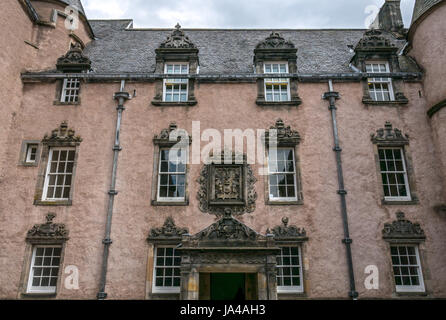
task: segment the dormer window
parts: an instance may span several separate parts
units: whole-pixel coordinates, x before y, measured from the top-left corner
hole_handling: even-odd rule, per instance
[[[391,78],[382,77],[376,78],[368,78],[368,82],[369,94],[373,101],[394,101],[395,99],[393,91],[392,80]],[[366,73],[390,73],[389,63],[385,61],[366,61]]]
[[[265,86],[265,100],[271,102],[290,101],[289,78],[267,78],[264,80]],[[280,62],[276,63],[264,63],[264,74],[284,74],[288,73],[288,63],[283,63]]]
[[[168,78],[164,79],[163,102],[187,102],[188,98],[188,79],[176,78]],[[187,75],[189,72],[189,65],[186,63],[166,63],[164,73],[167,74],[173,74],[177,75],[179,74],[183,74]]]

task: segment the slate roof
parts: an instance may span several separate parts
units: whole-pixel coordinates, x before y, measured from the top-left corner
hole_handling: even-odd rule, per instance
[[[419,18],[428,10],[435,5],[445,0],[416,0],[412,19],[412,24]]]
[[[155,49],[171,34],[172,29],[124,29],[132,20],[90,20],[95,34],[98,38],[87,46],[84,52],[92,61],[93,71],[99,73],[153,73],[155,69]],[[237,73],[248,74],[253,74],[253,58],[256,45],[270,35],[273,30],[245,29],[182,29],[189,38],[199,48],[200,74],[233,74]],[[298,49],[297,57],[298,73],[351,73],[352,69],[348,66],[354,54],[350,47],[355,46],[366,30],[362,29],[304,30],[277,30],[285,39],[293,42]],[[399,49],[404,45],[405,41],[398,40],[389,33],[385,33]],[[413,64],[409,61],[402,61],[410,69]],[[406,56],[400,59],[406,60]]]
[[[60,0],[61,2],[66,3],[66,4],[76,8],[85,16],[85,12],[81,2],[81,0]]]

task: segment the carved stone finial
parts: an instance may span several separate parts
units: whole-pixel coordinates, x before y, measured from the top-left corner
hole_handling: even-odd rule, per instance
[[[295,226],[288,226],[289,221],[289,217],[283,217],[282,220],[282,224],[283,225],[274,227],[272,230],[267,230],[268,235],[269,234],[273,234],[276,241],[277,240],[305,240],[307,239],[306,234],[306,232],[304,228],[298,228]]]
[[[63,241],[68,240],[69,231],[65,229],[65,224],[57,224],[52,222],[57,215],[53,213],[48,213],[46,217],[46,223],[33,225],[33,228],[28,231],[27,234],[26,240],[30,242],[46,241],[47,240]]]
[[[175,25],[175,29],[179,30],[180,28],[181,30],[181,26],[177,21],[176,27]]]
[[[419,223],[413,223],[405,218],[405,214],[400,211],[396,213],[397,220],[391,223],[386,223],[382,231],[383,239],[392,242],[401,241],[408,240],[406,241],[419,242],[424,241],[426,237],[425,236],[424,232],[421,228]]]
[[[275,32],[273,31],[265,40],[259,43],[256,47],[256,49],[294,49],[295,47],[293,43],[289,41],[287,41],[279,34],[281,33]]]
[[[192,239],[204,241],[225,241],[229,240],[250,241],[248,240],[254,241],[262,237],[253,230],[231,216],[231,210],[226,208],[225,215],[221,219],[205,229],[193,236]]]
[[[175,144],[181,141],[186,142],[186,145],[190,144],[192,140],[192,139],[184,129],[178,129],[178,127],[176,123],[175,122],[171,122],[168,128],[164,129],[162,129],[159,135],[155,135],[153,139],[154,143],[157,144],[165,144],[163,145],[170,144]]]
[[[87,57],[83,55],[83,50],[78,42],[71,47],[65,55],[60,57],[57,61],[56,65],[57,69],[63,72],[80,72],[92,69],[91,68],[91,60]]]
[[[277,137],[277,144],[279,145],[294,146],[300,143],[301,138],[299,132],[291,130],[291,126],[285,126],[285,125],[282,119],[277,119],[275,126],[271,126],[265,133],[264,139],[266,144],[269,144],[271,138]]]
[[[392,144],[396,143],[401,144],[408,144],[409,142],[409,137],[407,134],[403,135],[401,131],[395,127],[394,130],[392,125],[388,120],[385,124],[384,128],[381,128],[377,130],[376,134],[372,134],[371,137],[372,142],[376,144]]]
[[[196,47],[185,34],[181,29],[181,27],[179,23],[178,22],[174,29],[172,32],[170,36],[168,36],[166,40],[160,44],[160,48],[167,48],[172,49],[170,48],[191,49],[196,49]]]
[[[53,130],[51,134],[51,135],[46,134],[43,139],[41,143],[56,143],[73,144],[77,144],[81,142],[82,142],[82,138],[79,136],[75,136],[75,132],[73,129],[69,128],[68,129],[68,125],[67,121],[63,121],[60,125],[59,128]]]
[[[154,228],[150,230],[148,240],[153,240],[172,239],[181,238],[183,234],[184,235],[189,233],[187,228],[179,228],[176,226],[174,221],[172,217],[168,217],[165,221],[163,226],[160,228]]]

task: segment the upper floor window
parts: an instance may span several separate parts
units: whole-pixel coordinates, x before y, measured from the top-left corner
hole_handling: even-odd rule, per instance
[[[27,291],[29,293],[55,293],[58,279],[61,259],[61,253],[62,249],[61,246],[34,246],[33,249],[31,265],[28,282]]]
[[[43,196],[42,200],[46,201],[61,200],[68,200],[70,197],[75,156],[75,148],[50,148],[48,163],[46,173]]]
[[[397,292],[424,292],[425,290],[419,254],[418,247],[413,245],[409,246],[405,245],[394,245],[390,247],[394,279]]]
[[[370,97],[375,101],[395,101],[391,78],[379,77],[377,78],[368,78],[368,85]],[[389,63],[385,61],[375,61],[373,62],[366,62],[366,73],[390,73]]]
[[[27,146],[26,157],[25,162],[29,164],[35,163],[37,158],[37,154],[38,146],[37,144],[28,144]]]
[[[163,102],[187,102],[188,98],[188,79],[174,78],[170,79],[164,79],[164,85]],[[165,65],[165,74],[170,74],[185,75],[189,74],[189,65],[186,63],[169,63]]]
[[[155,261],[153,288],[153,293],[179,293],[180,291],[181,276],[180,272],[181,262],[181,258],[180,254],[176,251],[174,247],[155,247]]]
[[[301,251],[300,245],[295,247],[281,247],[281,253],[276,257],[277,261],[277,290],[279,293],[294,292],[303,292],[303,285]]]
[[[269,185],[269,195],[270,201],[297,201],[296,167],[295,164],[294,148],[278,148],[275,150],[269,150],[268,155]]]
[[[288,78],[266,78],[264,82],[265,84],[265,100],[270,102],[290,101],[290,82]],[[288,63],[264,63],[264,74],[284,74],[288,73]]]
[[[384,193],[385,200],[402,200],[407,201],[411,200],[409,186],[408,178],[403,148],[399,147],[398,148],[390,147],[380,147],[378,150]]]
[[[64,80],[61,94],[61,98],[60,102],[65,103],[75,103],[79,102],[80,82],[81,81],[77,78],[66,78]]]
[[[160,150],[160,157],[158,179],[158,202],[175,201],[185,201],[186,163],[186,150],[182,149],[164,148]]]

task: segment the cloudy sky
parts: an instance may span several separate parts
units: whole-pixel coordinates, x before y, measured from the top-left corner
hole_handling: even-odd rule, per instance
[[[134,20],[134,27],[143,28],[171,28],[178,22],[185,28],[363,28],[373,20],[384,0],[283,0],[277,1],[263,0],[129,0],[82,0],[88,19],[119,19],[130,18]],[[410,23],[414,2],[416,0],[401,0],[403,19],[407,27]]]

